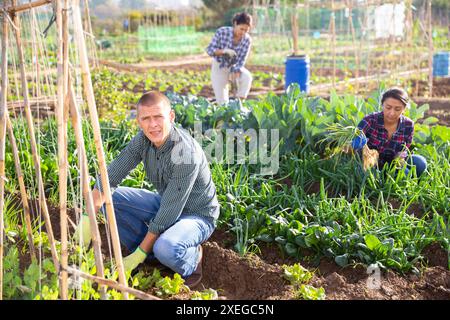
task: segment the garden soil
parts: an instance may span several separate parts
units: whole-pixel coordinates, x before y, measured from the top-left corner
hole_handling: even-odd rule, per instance
[[[303,260],[297,261],[291,257],[284,255],[277,245],[273,244],[260,243],[258,251],[242,257],[232,249],[235,242],[234,235],[219,229],[215,231],[209,240],[203,244],[204,251],[203,260],[203,278],[201,283],[195,290],[211,288],[217,291],[220,299],[257,300],[288,299],[297,299],[294,288],[283,277],[283,265],[290,265],[298,263],[314,272],[314,276],[310,284],[316,287],[324,287],[327,299],[336,300],[371,299],[443,299],[450,300],[450,271],[448,267],[448,254],[438,243],[434,243],[425,248],[422,253],[429,265],[423,267],[419,275],[411,273],[403,275],[393,271],[382,272],[380,286],[373,290],[368,286],[369,276],[366,267],[359,265],[342,268],[329,259],[322,258],[317,266],[310,259],[311,252],[305,251]],[[59,208],[49,207],[55,239],[60,239]],[[138,268],[151,273],[153,268],[159,268],[163,275],[173,276],[172,272],[158,263],[145,263]],[[103,244],[102,249],[104,257],[109,257],[105,225],[99,225]],[[30,262],[29,254],[21,254],[20,263],[22,271]],[[188,299],[189,295],[183,293],[170,299]],[[75,222],[75,214],[73,210],[68,210],[69,219]],[[71,235],[74,227],[69,226]],[[123,248],[123,255],[129,254]],[[23,247],[23,243],[18,242],[19,247]]]

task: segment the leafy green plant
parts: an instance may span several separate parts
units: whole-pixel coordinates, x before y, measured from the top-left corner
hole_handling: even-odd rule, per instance
[[[297,298],[305,300],[323,300],[326,298],[325,291],[322,287],[318,288],[312,287],[314,286],[302,284],[299,288],[297,292]]]
[[[217,300],[218,298],[218,294],[216,290],[209,288],[210,289],[206,289],[200,292],[195,290],[191,296],[191,300]]]
[[[291,266],[285,265],[282,266],[284,271],[284,278],[288,280],[293,285],[298,285],[303,283],[307,283],[312,279],[313,275],[313,273],[309,271],[298,263],[295,264]]]
[[[173,279],[167,276],[158,280],[155,285],[156,285],[156,294],[160,296],[167,296],[174,295],[187,290],[187,288],[184,284],[184,279],[182,279],[180,275],[176,273],[173,278]]]
[[[22,286],[22,280],[19,273],[19,255],[17,247],[11,246],[8,250],[6,254],[3,258],[3,266],[4,270],[3,281],[3,294],[5,299],[13,299],[24,293],[24,291],[29,292],[28,288]]]
[[[294,288],[296,299],[312,300],[321,300],[325,299],[325,292],[323,288],[316,288],[308,284],[313,277],[313,273],[309,271],[298,263],[291,266],[283,265],[282,267],[284,271],[283,277],[289,281]]]

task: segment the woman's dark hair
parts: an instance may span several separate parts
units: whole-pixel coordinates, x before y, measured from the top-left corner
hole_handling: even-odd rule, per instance
[[[233,26],[236,22],[236,26],[237,25],[245,24],[251,26],[252,24],[252,16],[245,12],[240,12],[242,13],[237,13],[233,16],[232,20]]]
[[[402,89],[397,87],[393,87],[385,91],[382,96],[381,103],[382,105],[386,99],[389,98],[393,98],[402,102],[406,108],[409,104],[409,99],[408,95],[406,91]]]

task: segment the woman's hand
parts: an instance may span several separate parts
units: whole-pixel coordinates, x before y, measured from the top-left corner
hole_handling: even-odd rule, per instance
[[[356,137],[355,137],[352,142],[352,148],[356,150],[358,150],[364,147],[367,143],[367,138],[365,136],[361,135],[360,135]]]
[[[231,58],[235,57],[236,55],[236,51],[231,49],[226,48],[226,49],[223,50],[223,54],[229,56]]]
[[[230,76],[231,80],[231,81],[235,81],[240,77],[241,73],[242,72],[238,71],[230,74],[232,75]]]

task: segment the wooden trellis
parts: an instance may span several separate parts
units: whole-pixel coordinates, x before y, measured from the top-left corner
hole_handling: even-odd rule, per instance
[[[285,54],[306,54],[313,58],[327,50],[331,60],[316,58],[315,68],[320,68],[325,64],[330,67],[330,79],[331,85],[320,85],[321,90],[328,90],[342,85],[345,81],[337,81],[337,69],[351,70],[347,64],[347,50],[355,62],[353,83],[357,91],[359,86],[373,79],[374,73],[370,73],[375,56],[373,41],[374,31],[369,26],[370,14],[373,9],[387,4],[396,6],[403,2],[405,6],[405,36],[401,42],[395,41],[395,35],[383,38],[378,45],[384,52],[379,62],[379,68],[375,71],[378,80],[388,77],[405,75],[412,71],[419,75],[428,71],[430,97],[432,92],[432,61],[433,51],[431,7],[432,0],[424,0],[423,11],[426,12],[425,17],[426,23],[420,25],[423,32],[422,45],[428,48],[426,55],[415,55],[413,50],[417,44],[413,40],[413,11],[412,0],[366,0],[362,1],[352,0],[314,0],[296,1],[280,0],[276,1],[260,0],[253,0],[246,8],[253,16],[258,32],[255,37],[261,36],[260,31],[265,24],[278,23],[279,19],[269,19],[268,7],[274,10],[282,10],[291,14],[290,20],[281,18],[281,24],[290,22],[292,37],[292,50]],[[323,25],[320,30],[310,28],[310,14],[318,10],[325,10],[329,22],[328,26]],[[311,48],[312,31],[320,31],[329,35],[329,46],[315,49]],[[404,51],[394,64],[386,58],[394,46]],[[343,35],[348,36],[351,41],[351,46],[338,46],[337,37]],[[338,61],[344,52],[344,68],[339,68]],[[357,19],[351,17],[358,10],[362,16]],[[395,16],[393,8],[391,25],[395,25]],[[420,65],[427,59],[428,70]],[[358,37],[356,22],[359,22],[360,34]],[[302,43],[298,37],[299,31],[304,37]],[[263,12],[263,19],[259,19],[258,12]],[[278,35],[290,37],[290,33],[283,33]],[[361,69],[365,70],[365,77],[362,73]],[[345,20],[342,14],[345,10]],[[346,25],[346,31],[342,30]],[[303,16],[298,15],[301,11]]]
[[[136,289],[128,288],[124,271],[118,232],[114,212],[104,152],[101,138],[99,121],[95,102],[79,0],[40,0],[19,5],[16,0],[4,0],[1,7],[2,31],[0,118],[0,299],[2,299],[3,276],[4,200],[5,174],[5,141],[7,132],[11,142],[24,210],[31,258],[36,259],[32,236],[30,213],[26,191],[13,130],[8,113],[8,57],[9,27],[14,32],[20,68],[20,76],[24,111],[28,127],[35,172],[38,185],[39,204],[43,214],[53,262],[59,275],[60,299],[68,299],[68,274],[72,274],[98,283],[101,297],[106,300],[106,286],[120,290],[126,300],[129,292],[140,299],[159,299]],[[39,7],[52,5],[56,19],[57,39],[57,79],[55,109],[58,131],[58,152],[61,246],[60,252],[57,250],[48,211],[34,127],[35,123],[31,111],[30,97],[25,69],[24,47],[20,30],[20,13]],[[76,50],[81,69],[82,84],[89,112],[90,122],[92,128],[105,199],[106,213],[110,228],[110,234],[119,278],[117,282],[105,278],[101,249],[100,237],[89,180],[88,164],[82,130],[79,104],[75,96],[71,72],[69,68],[69,24],[71,20]],[[88,275],[68,265],[68,248],[67,183],[68,171],[67,148],[67,124],[69,116],[74,130],[78,153],[83,196],[91,224],[91,233],[95,257],[97,276]]]

